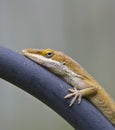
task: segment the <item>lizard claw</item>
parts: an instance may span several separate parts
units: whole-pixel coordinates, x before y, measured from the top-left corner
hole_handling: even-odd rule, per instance
[[[75,102],[77,99],[77,103],[80,104],[82,95],[81,95],[80,91],[79,91],[75,88],[73,89],[68,89],[70,93],[71,91],[71,93],[66,95],[64,98],[66,99],[72,97],[74,98],[72,99],[69,106],[72,106]]]

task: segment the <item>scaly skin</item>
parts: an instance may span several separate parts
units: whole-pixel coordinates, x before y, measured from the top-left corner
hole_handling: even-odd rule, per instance
[[[97,83],[98,82],[84,70],[78,63],[68,56],[64,54],[64,53],[49,49],[41,50],[43,49],[24,49],[26,50],[22,50],[23,54],[34,61],[44,66],[56,74],[61,76],[64,79],[71,85],[72,85],[74,89],[69,89],[70,93],[65,96],[65,98],[68,98],[73,97],[72,102],[71,100],[70,106],[72,106],[75,102],[76,99],[78,99],[78,103],[80,103],[81,99],[81,95],[85,97],[98,108],[99,111],[114,125],[115,125],[115,104],[114,102],[102,87],[101,85]]]

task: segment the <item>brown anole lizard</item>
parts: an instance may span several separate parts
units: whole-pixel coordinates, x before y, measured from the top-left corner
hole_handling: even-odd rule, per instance
[[[71,92],[64,97],[64,98],[68,98],[73,97],[71,102],[70,105],[71,107],[75,102],[77,98],[78,105],[79,104],[80,104],[82,96],[87,98],[91,103],[95,105],[104,116],[114,125],[115,125],[115,103],[106,92],[98,82],[91,76],[75,61],[70,57],[61,52],[49,49],[41,50],[43,49],[34,49],[28,48],[28,49],[21,50],[23,54],[32,60],[45,67],[57,75],[61,76],[66,82],[70,84],[73,88],[69,89],[69,92]]]

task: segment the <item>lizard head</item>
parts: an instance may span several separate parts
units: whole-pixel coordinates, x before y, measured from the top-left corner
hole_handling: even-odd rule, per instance
[[[30,48],[22,50],[23,55],[34,61],[39,64],[43,66],[57,74],[62,75],[67,73],[65,72],[69,72],[71,71],[70,68],[71,67],[69,67],[65,64],[70,62],[71,61],[67,58],[66,58],[67,56],[61,52],[56,51],[51,49],[33,49]],[[67,61],[69,62],[66,62]]]
[[[61,52],[50,49],[35,49],[30,48],[26,49],[22,50],[22,51],[25,56],[27,55],[28,58],[28,55],[26,54],[32,54],[38,56],[36,55],[43,56],[45,58],[50,59],[63,63],[65,65],[70,67],[72,63],[73,65],[74,61],[74,60],[68,56]]]

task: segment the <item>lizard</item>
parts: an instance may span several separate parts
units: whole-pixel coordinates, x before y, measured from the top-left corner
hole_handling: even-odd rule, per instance
[[[113,100],[100,84],[78,63],[70,57],[65,54],[61,52],[50,49],[36,49],[29,48],[22,50],[23,55],[27,57],[37,63],[45,67],[55,74],[60,76],[69,84],[73,87],[68,90],[70,93],[68,94],[64,97],[65,99],[73,97],[71,101],[69,106],[72,106],[75,102],[77,99],[77,103],[80,104],[81,102],[82,97],[86,97],[104,116],[114,125],[115,125],[115,103]]]

